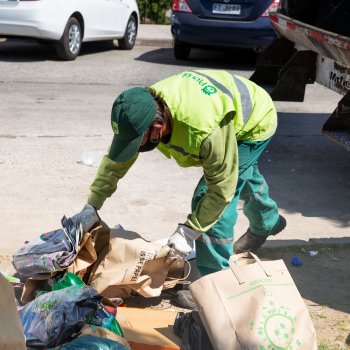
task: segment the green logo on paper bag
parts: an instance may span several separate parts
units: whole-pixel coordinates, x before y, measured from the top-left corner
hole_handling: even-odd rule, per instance
[[[295,333],[295,318],[290,315],[289,308],[282,306],[276,307],[273,301],[270,301],[269,306],[264,306],[261,315],[261,321],[258,323],[257,330],[258,335],[261,336],[263,343],[259,346],[259,350],[295,350],[299,348],[301,343],[298,339],[293,346],[293,336]],[[252,320],[249,324],[249,328],[252,330],[254,329]]]

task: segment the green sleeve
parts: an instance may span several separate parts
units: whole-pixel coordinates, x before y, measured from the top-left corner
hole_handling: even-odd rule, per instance
[[[232,199],[236,189],[238,174],[238,148],[235,134],[232,122],[221,127],[216,128],[211,135],[202,142],[200,153],[204,173],[204,177],[208,190],[198,203],[194,211],[188,216],[186,224],[190,226],[197,231],[204,232],[214,225],[223,213],[225,209]]]
[[[94,180],[90,186],[90,193],[88,199],[88,203],[93,206],[97,209],[101,208],[105,200],[109,197],[116,191],[118,182],[127,172],[136,160],[138,156],[138,152],[133,158],[125,162],[116,162],[110,159],[107,155],[103,157],[98,169],[96,176]]]

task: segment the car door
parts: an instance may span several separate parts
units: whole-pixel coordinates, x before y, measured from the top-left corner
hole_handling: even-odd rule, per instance
[[[116,36],[120,37],[124,35],[125,28],[130,15],[130,11],[128,5],[127,0],[101,0],[105,2],[104,22],[105,24],[104,28],[106,35],[111,36]]]
[[[66,7],[70,6],[72,14],[77,13],[81,13],[84,24],[84,41],[89,41],[99,39],[104,33],[104,16],[105,10],[103,5],[106,0],[63,0],[62,6],[64,3]]]

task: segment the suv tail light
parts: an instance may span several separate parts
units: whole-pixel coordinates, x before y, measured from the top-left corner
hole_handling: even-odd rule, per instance
[[[187,12],[192,13],[192,11],[190,7],[186,1],[187,0],[173,0],[172,6],[172,10],[175,12]]]
[[[276,1],[272,1],[272,2],[269,6],[260,16],[261,17],[265,17],[269,16],[269,13],[272,12],[276,11],[278,10],[280,1],[278,0],[274,0]]]

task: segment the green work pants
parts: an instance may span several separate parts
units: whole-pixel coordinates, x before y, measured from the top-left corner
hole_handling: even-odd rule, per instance
[[[243,212],[249,220],[249,230],[257,235],[268,236],[273,230],[279,222],[279,217],[277,205],[269,196],[268,191],[268,186],[263,176],[260,174],[257,163],[258,159],[270,140],[265,141],[251,142],[238,142],[239,167],[238,180],[235,194],[232,200],[226,208],[219,220],[206,232],[201,235],[196,241],[196,247],[197,265],[199,272],[203,275],[218,271],[222,269],[228,268],[228,258],[233,255],[234,233],[234,226],[238,217],[237,210],[237,206],[239,199],[244,200]],[[198,202],[207,191],[207,187],[202,176],[195,190],[192,200],[192,211],[196,208]]]

